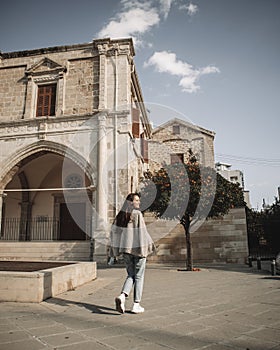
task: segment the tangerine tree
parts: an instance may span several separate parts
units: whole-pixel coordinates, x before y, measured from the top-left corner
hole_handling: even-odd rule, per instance
[[[228,181],[219,174],[211,167],[204,167],[199,164],[189,149],[189,158],[186,163],[178,162],[174,164],[168,165],[153,172],[148,171],[145,175],[143,182],[141,193],[141,201],[146,206],[147,210],[155,213],[158,218],[176,219],[183,225],[185,233],[187,253],[186,260],[186,271],[193,271],[193,261],[191,235],[206,219],[222,216],[228,213],[229,209],[239,207],[245,206],[243,192],[238,183],[234,184]]]

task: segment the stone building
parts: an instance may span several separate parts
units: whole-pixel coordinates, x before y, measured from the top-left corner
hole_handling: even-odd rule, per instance
[[[238,184],[239,184],[243,191],[244,199],[244,200],[248,208],[251,208],[250,198],[250,194],[248,190],[245,190],[244,179],[244,175],[242,171],[237,169],[232,169],[230,164],[218,162],[216,163],[215,164],[215,168],[217,172],[227,180],[233,183]]]
[[[188,160],[190,148],[201,165],[214,168],[214,141],[215,133],[178,118],[174,118],[152,130],[152,138],[149,142],[149,164],[152,170],[154,167],[155,169],[164,164],[170,164],[178,161],[185,162]]]
[[[0,53],[0,259],[41,260],[100,260],[106,258],[106,246],[111,220],[119,209],[127,193],[138,190],[139,180],[145,171],[178,161],[186,162],[190,148],[202,165],[214,167],[214,139],[215,133],[176,118],[152,130],[146,111],[139,81],[134,63],[134,47],[131,39],[112,40],[107,38],[94,40],[90,43],[46,48],[16,52]],[[205,261],[240,261],[246,254],[246,221],[244,216],[226,219],[219,227],[215,224],[196,235],[196,258]],[[158,246],[158,254],[154,261],[180,261],[184,258],[183,235],[178,225],[159,222],[152,217],[146,218],[152,235]],[[225,222],[229,223],[225,234]]]
[[[119,208],[128,192],[137,190],[139,178],[147,168],[147,140],[151,135],[151,128],[143,102],[142,94],[133,58],[135,54],[132,39],[113,40],[106,38],[82,44],[45,48],[16,52],[0,53],[0,212],[2,216],[1,239],[19,241],[91,241],[95,240],[95,254],[98,255],[99,243],[105,239],[108,224]]]
[[[223,217],[202,221],[192,232],[193,257],[194,263],[210,263],[215,262],[240,263],[244,263],[248,256],[248,250],[246,217],[245,208],[240,208],[236,209],[231,209],[229,213]],[[149,165],[151,170],[156,169],[161,166],[179,162],[185,163],[188,160],[190,148],[201,165],[214,168],[214,141],[215,133],[177,118],[175,118],[152,130],[152,138],[149,142]],[[185,263],[186,255],[186,240],[183,226],[173,220],[155,220],[151,214],[146,216],[146,221],[149,229],[157,243],[157,255],[151,257],[150,260],[155,263],[164,263],[168,262]]]

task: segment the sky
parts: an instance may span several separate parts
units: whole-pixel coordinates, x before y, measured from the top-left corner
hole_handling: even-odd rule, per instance
[[[243,171],[245,182],[245,189],[250,191],[250,198],[253,208],[260,210],[264,199],[266,204],[272,204],[277,196],[280,183],[280,52],[280,0],[149,0],[145,1],[131,0],[55,0],[42,1],[34,0],[11,0],[2,2],[0,16],[0,52],[20,51],[46,47],[84,43],[103,37],[120,38],[133,37],[136,52],[135,63],[144,99],[147,104],[151,121],[155,127],[177,117],[214,132],[215,161],[233,165],[231,169],[237,169]]]

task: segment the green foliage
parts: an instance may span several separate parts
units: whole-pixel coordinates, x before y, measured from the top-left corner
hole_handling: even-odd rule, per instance
[[[241,207],[245,207],[246,205],[244,198],[243,192],[239,185],[232,183],[228,181],[219,174],[217,173],[216,189],[214,201],[210,212],[208,217],[216,217],[222,215],[228,214],[229,209],[234,208]]]
[[[154,212],[159,217],[173,219],[179,219],[184,228],[186,237],[187,254],[186,265],[187,271],[193,271],[192,246],[190,234],[190,225],[197,220],[213,217],[223,216],[228,212],[230,208],[245,206],[242,189],[236,184],[231,183],[218,174],[213,168],[200,166],[196,160],[190,149],[189,152],[189,161],[185,164],[180,163],[169,165],[154,172],[146,172],[141,193],[141,199],[142,205],[150,211]]]
[[[280,236],[279,232],[280,218],[280,202],[277,198],[275,201],[270,207],[266,208],[261,211],[257,211],[252,209],[247,208],[246,212],[247,220],[248,239],[250,255],[269,256],[275,256],[280,250]]]
[[[151,203],[148,210],[155,212],[159,217],[170,218],[181,218],[185,216],[192,218],[195,214],[198,218],[205,217],[215,217],[226,214],[230,208],[245,206],[242,189],[238,185],[231,183],[218,174],[213,168],[200,166],[194,158],[186,164],[179,163],[167,166],[156,171],[152,174],[151,172],[146,173],[141,194],[141,200],[147,203]],[[156,195],[153,202],[153,197],[155,192],[153,188],[156,188]]]

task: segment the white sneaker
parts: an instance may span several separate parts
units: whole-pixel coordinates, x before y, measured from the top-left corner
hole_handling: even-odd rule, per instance
[[[144,312],[144,308],[139,305],[141,304],[137,303],[134,303],[131,312],[135,314],[142,313]]]
[[[115,300],[116,310],[121,313],[125,313],[125,297],[122,293],[121,295],[115,298]]]

